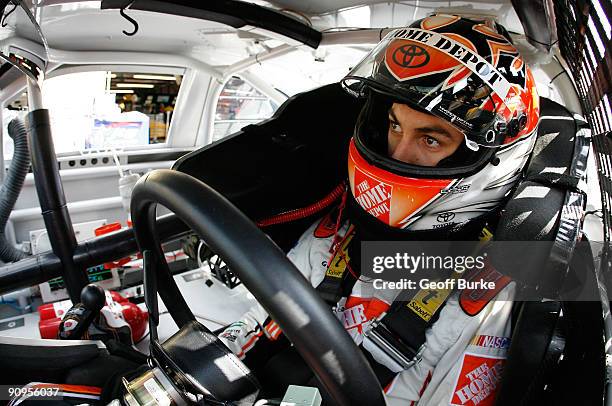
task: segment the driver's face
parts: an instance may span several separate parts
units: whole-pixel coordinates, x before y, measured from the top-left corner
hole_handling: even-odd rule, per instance
[[[423,113],[413,109],[404,104],[394,103],[389,111],[388,148],[389,157],[411,164],[432,167],[437,165],[443,159],[453,154],[464,140],[464,135],[446,121],[429,114]]]

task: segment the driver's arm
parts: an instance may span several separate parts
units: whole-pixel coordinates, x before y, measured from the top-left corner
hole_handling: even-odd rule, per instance
[[[274,344],[281,336],[281,331],[277,324],[270,318],[264,308],[258,303],[253,307],[237,321],[231,324],[220,333],[219,337],[233,353],[243,360],[249,352],[249,359],[257,353],[256,357],[260,362],[262,357],[267,358],[273,355],[278,347]],[[316,222],[302,235],[293,249],[289,252],[287,256],[304,276],[308,280],[315,286],[320,283],[324,275],[313,275],[313,267],[310,261],[311,249],[320,249],[319,245],[310,238],[318,222]],[[265,345],[260,341],[261,336],[265,338]],[[260,342],[257,350],[253,350],[257,342]]]

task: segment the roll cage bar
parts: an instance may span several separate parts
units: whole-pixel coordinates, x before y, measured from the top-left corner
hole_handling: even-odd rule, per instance
[[[319,45],[322,37],[321,32],[298,20],[278,11],[242,1],[234,0],[209,0],[205,1],[193,0],[168,0],[164,1],[156,0],[102,0],[101,9],[117,9],[124,10],[128,7],[133,10],[139,10],[195,18],[222,23],[237,28],[242,28],[246,26],[251,26],[267,30],[284,36],[316,49]]]

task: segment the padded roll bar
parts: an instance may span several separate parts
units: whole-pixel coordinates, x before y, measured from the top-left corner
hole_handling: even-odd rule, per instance
[[[53,251],[60,261],[63,268],[63,277],[70,299],[75,303],[79,302],[81,289],[88,283],[88,277],[84,267],[76,265],[73,258],[77,243],[72,225],[60,176],[50,128],[50,119],[48,110],[39,109],[31,112],[27,115],[28,134],[31,151],[31,163],[38,197],[45,225]]]
[[[0,295],[19,289],[45,282],[56,277],[62,276],[62,264],[57,255],[52,252],[46,252],[35,256],[29,257],[18,262],[0,267]],[[73,258],[75,265],[84,269],[106,262],[114,261],[137,252],[138,246],[132,229],[127,229],[101,236],[84,242],[76,246]],[[170,242],[190,232],[185,224],[174,215],[170,214],[158,218],[156,227],[161,242]]]
[[[301,21],[278,11],[247,2],[234,0],[162,0],[102,0],[101,9],[124,9],[129,5],[130,10],[139,10],[188,17],[217,22],[237,28],[248,26],[264,29],[287,37],[316,49],[321,41],[322,36],[320,32]]]

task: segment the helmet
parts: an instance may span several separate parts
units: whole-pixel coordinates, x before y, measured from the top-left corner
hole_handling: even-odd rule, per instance
[[[413,231],[457,228],[498,208],[519,178],[533,148],[539,115],[539,100],[532,74],[502,27],[491,21],[479,21],[448,15],[434,15],[415,22],[410,27],[392,30],[342,81],[343,88],[354,96],[367,98],[350,141],[348,165],[351,192],[359,207],[379,221],[394,228]],[[388,112],[392,103],[401,103],[421,112],[431,114],[448,122],[464,135],[464,141],[456,151],[433,167],[413,165],[389,157],[387,152]]]

